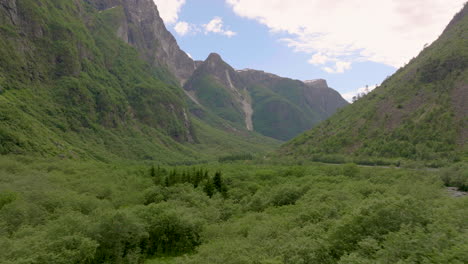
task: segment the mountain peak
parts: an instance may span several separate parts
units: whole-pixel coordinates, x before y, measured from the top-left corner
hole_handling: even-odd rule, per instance
[[[224,62],[221,56],[217,53],[210,53],[206,60],[208,62]]]
[[[308,80],[304,81],[305,84],[310,87],[319,88],[328,88],[328,85],[326,80],[324,79],[315,79],[311,80]]]

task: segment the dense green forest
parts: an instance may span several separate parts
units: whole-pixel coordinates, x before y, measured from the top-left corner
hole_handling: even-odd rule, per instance
[[[89,163],[48,159],[40,160],[17,156],[0,157],[0,263],[142,263],[147,259],[147,263],[407,263],[467,263],[468,237],[467,228],[468,204],[465,198],[452,198],[444,187],[444,183],[464,181],[465,187],[468,182],[467,166],[441,170],[381,168],[360,167],[354,164],[336,165],[309,164],[300,166],[264,164],[258,161],[245,161],[174,167],[153,165]]]

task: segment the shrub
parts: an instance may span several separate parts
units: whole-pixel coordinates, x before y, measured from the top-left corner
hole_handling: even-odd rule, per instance
[[[348,163],[343,166],[343,175],[349,177],[355,177],[359,173],[359,169],[357,165],[353,163]]]
[[[303,194],[301,190],[295,186],[289,185],[285,185],[278,188],[271,193],[273,193],[270,199],[270,203],[275,206],[281,206],[294,204],[302,195]]]
[[[440,177],[443,182],[446,186],[459,188],[459,190],[464,191],[468,191],[468,165],[464,164],[460,164],[447,168],[443,169],[440,173]]]
[[[149,235],[144,243],[145,245],[144,249],[147,255],[151,256],[164,255],[179,255],[193,251],[197,246],[201,244],[200,236],[202,224],[201,223],[193,220],[193,216],[183,208],[172,208],[175,206],[165,203],[159,204],[152,204],[136,212],[143,220],[146,226],[146,229]]]

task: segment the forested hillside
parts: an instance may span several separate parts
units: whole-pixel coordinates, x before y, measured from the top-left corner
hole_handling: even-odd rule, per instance
[[[468,8],[465,4],[464,9],[457,15],[438,39],[402,68],[373,91],[353,104],[341,110],[328,120],[322,123],[316,128],[301,135],[282,147],[280,154],[299,158],[318,159],[337,154],[366,157],[397,158],[432,161],[437,160],[455,161],[467,158],[468,120],[468,69]]]

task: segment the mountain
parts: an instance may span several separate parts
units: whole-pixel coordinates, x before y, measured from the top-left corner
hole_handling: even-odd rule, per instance
[[[145,60],[151,65],[159,67],[166,67],[178,80],[180,84],[184,83],[191,75],[196,68],[195,63],[185,52],[181,50],[172,34],[166,28],[153,1],[149,0],[85,0],[96,8],[101,12],[115,8],[123,7],[123,14],[113,21],[116,28],[118,37],[138,50],[141,58]]]
[[[192,76],[184,86],[186,93],[201,107],[210,111],[221,118],[230,122],[240,128],[244,128],[250,131],[253,131],[251,101],[249,95],[243,82],[236,73],[233,68],[221,59],[220,55],[212,53],[204,62],[200,64]]]
[[[212,54],[204,61],[194,61],[179,47],[175,39],[166,28],[153,0],[42,0],[0,0],[0,154],[28,154],[104,160],[116,159],[173,161],[204,160],[225,154],[268,151],[279,144],[277,140],[287,140],[325,119],[346,103],[338,93],[328,87],[324,80],[306,83],[252,70],[236,71],[217,54]]]
[[[328,87],[326,80],[320,80],[304,82],[281,77],[258,70],[235,70],[229,65],[217,54],[210,54],[206,60],[200,63],[191,77],[184,86],[185,91],[196,105],[192,110],[194,114],[211,123],[222,124],[221,119],[238,129],[245,129],[258,132],[266,136],[281,140],[287,140],[312,127],[319,122],[329,117],[339,108],[348,104],[339,93]],[[216,116],[219,120],[213,121]]]
[[[415,58],[366,96],[351,105],[340,110],[328,120],[284,145],[278,153],[282,156],[299,157],[309,159],[319,158],[325,154],[339,154],[370,157],[403,158],[421,160],[458,160],[462,157],[467,158],[468,116],[468,6],[466,6],[455,16],[443,33],[433,44],[426,48]]]
[[[265,151],[276,145],[275,141],[254,133],[244,134],[230,134],[217,128],[211,127],[190,114],[181,85],[192,75],[196,65],[179,47],[173,37],[166,29],[152,0],[98,0],[94,1],[44,0],[0,0],[0,154],[28,154],[105,160],[114,159],[138,159],[157,160],[162,162],[206,159],[222,153],[245,151]],[[224,148],[213,144],[222,142]]]
[[[266,72],[247,69],[238,72],[241,78],[245,81],[252,98],[254,112],[253,117],[253,122],[255,130],[265,135],[282,140],[288,140],[309,129],[320,122],[326,119],[334,113],[340,108],[349,104],[343,99],[340,94],[333,89],[329,88],[325,80],[319,80],[312,82],[304,82],[287,78],[280,77]]]

